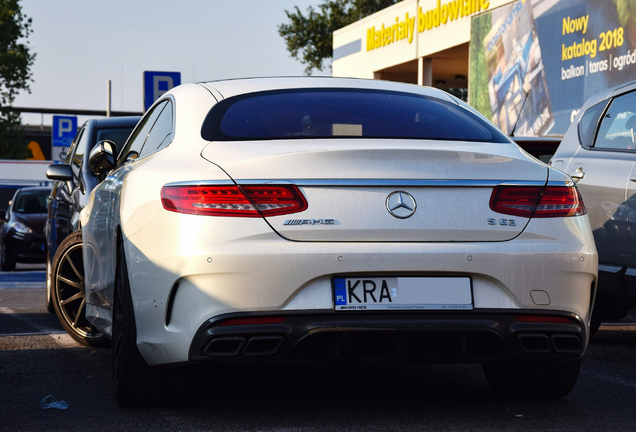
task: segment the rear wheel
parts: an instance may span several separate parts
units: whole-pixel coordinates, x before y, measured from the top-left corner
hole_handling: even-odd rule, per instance
[[[51,268],[51,295],[54,309],[62,325],[72,338],[84,345],[96,347],[110,347],[110,341],[104,334],[99,331],[86,319],[85,312],[86,299],[84,274],[82,230],[70,234],[60,245],[55,255]]]
[[[483,364],[483,369],[487,380],[493,391],[499,396],[511,399],[538,400],[545,400],[561,398],[569,394],[574,387],[578,378],[582,360],[578,359],[556,360],[533,360],[518,360],[496,361]]]
[[[115,386],[115,397],[119,405],[123,407],[131,407],[150,406],[171,403],[175,395],[176,386],[177,370],[173,368],[153,367],[149,366],[142,356],[137,347],[136,323],[126,264],[121,244],[118,251],[118,257],[113,305],[113,374]]]
[[[589,339],[592,340],[595,336],[598,331],[599,330],[602,323],[602,318],[598,315],[600,314],[595,314],[593,313],[590,321],[589,332]]]
[[[16,265],[16,261],[14,257],[10,255],[3,243],[0,247],[0,268],[4,271],[11,271],[15,270]]]

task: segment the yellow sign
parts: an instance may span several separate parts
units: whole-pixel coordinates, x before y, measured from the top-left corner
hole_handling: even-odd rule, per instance
[[[372,27],[367,30],[367,52],[407,38],[410,44],[413,40],[415,21],[415,17],[410,17],[406,12],[404,21],[400,21],[398,16],[395,20],[395,24],[388,26],[383,25],[377,32],[375,27]]]
[[[438,0],[436,7],[424,12],[420,6],[417,18],[417,31],[420,33],[446,24],[453,21],[488,9],[490,5],[490,0],[453,0],[443,4]],[[367,29],[367,51],[369,51],[383,47],[402,40],[408,40],[408,43],[412,43],[414,34],[415,21],[416,17],[410,17],[407,12],[403,21],[398,17],[395,18],[395,24],[387,26],[384,24],[378,29],[374,26]]]

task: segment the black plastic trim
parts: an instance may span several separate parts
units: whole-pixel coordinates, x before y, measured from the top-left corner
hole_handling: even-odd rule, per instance
[[[165,324],[167,326],[170,324],[171,320],[172,310],[174,302],[175,297],[179,287],[179,282],[175,282],[171,288],[168,299],[166,307]]]
[[[497,359],[530,358],[548,358],[555,359],[581,357],[587,344],[586,327],[578,315],[564,311],[543,311],[520,309],[477,309],[470,311],[365,311],[345,312],[329,310],[248,312],[222,315],[206,321],[195,334],[189,352],[189,361],[223,360],[235,362],[305,360],[327,359],[334,360],[386,358],[408,360],[444,362],[482,362]],[[211,341],[220,338],[270,338],[277,335],[283,340],[276,349],[261,355],[247,355],[243,353],[220,357],[205,355],[204,351]],[[243,325],[218,325],[224,320],[242,318],[272,317],[286,317],[281,324]],[[549,350],[527,350],[519,342],[519,335],[541,335],[550,346]],[[519,315],[566,317],[573,323],[520,322],[514,318]],[[580,350],[556,349],[552,336],[577,338],[580,343]]]

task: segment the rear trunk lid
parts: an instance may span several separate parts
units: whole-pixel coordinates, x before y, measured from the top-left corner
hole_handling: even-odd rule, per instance
[[[474,143],[443,141],[358,139],[348,140],[294,140],[243,142],[214,142],[204,148],[201,156],[224,169],[238,185],[277,183],[291,183],[297,186],[308,202],[308,208],[301,212],[287,215],[265,217],[269,224],[281,237],[296,241],[418,242],[501,241],[509,240],[519,235],[528,222],[528,218],[507,216],[491,211],[489,203],[493,188],[499,184],[545,186],[548,173],[545,165],[528,156],[512,143]]]

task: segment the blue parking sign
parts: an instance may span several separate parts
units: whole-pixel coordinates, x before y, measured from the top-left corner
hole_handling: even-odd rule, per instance
[[[146,110],[162,95],[171,89],[181,84],[181,77],[180,72],[168,72],[146,71],[143,73],[144,89],[144,110]]]
[[[53,116],[52,131],[52,138],[51,145],[57,147],[66,147],[70,146],[77,132],[77,117],[73,116]]]

